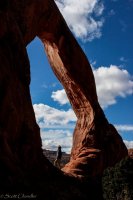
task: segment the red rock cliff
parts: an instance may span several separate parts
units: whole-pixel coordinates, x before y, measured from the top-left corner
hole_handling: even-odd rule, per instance
[[[0,176],[3,182],[0,182],[4,191],[7,186],[9,187],[20,184],[20,180],[33,180],[42,180],[44,176],[46,180],[51,180],[50,177],[54,178],[53,182],[59,180],[59,187],[63,187],[61,183],[70,175],[77,178],[92,179],[101,176],[104,169],[109,166],[113,165],[127,155],[127,150],[119,135],[113,125],[109,124],[98,102],[94,77],[89,63],[85,55],[70,31],[53,0],[37,0],[39,1],[29,0],[25,1],[21,0],[1,0],[0,3],[0,88]],[[43,155],[41,147],[41,141],[39,128],[36,122],[31,100],[29,89],[30,79],[30,67],[25,46],[33,40],[35,36],[38,36],[44,44],[45,50],[53,71],[66,90],[66,92],[78,120],[77,121],[73,137],[73,144],[70,162],[62,169],[65,173],[57,171]],[[55,193],[58,200],[60,199],[60,190],[56,189]],[[45,193],[50,190],[50,181],[45,187]],[[76,195],[80,193],[75,194],[71,188],[70,191],[71,196]],[[69,195],[63,199],[70,199]]]

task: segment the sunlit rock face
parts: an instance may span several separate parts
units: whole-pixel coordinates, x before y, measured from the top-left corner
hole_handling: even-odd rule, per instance
[[[18,192],[23,188],[31,191],[36,188],[36,192],[40,190],[40,195],[48,196],[47,199],[51,199],[53,194],[54,199],[73,199],[71,197],[79,199],[87,199],[88,194],[86,189],[86,195],[79,186],[79,182],[75,184],[73,191],[71,183],[77,179],[87,180],[91,180],[101,176],[104,169],[109,166],[113,165],[127,155],[127,150],[121,138],[118,134],[113,125],[109,124],[98,102],[94,78],[90,65],[85,55],[70,31],[53,0],[37,0],[39,1],[29,0],[25,1],[21,0],[1,0],[0,3],[0,181],[1,191],[11,190],[16,191],[14,186],[18,186]],[[70,162],[64,167],[62,172],[53,167],[51,163],[43,156],[41,145],[40,131],[35,119],[35,115],[33,109],[29,90],[30,78],[30,66],[26,50],[26,46],[33,40],[35,36],[38,36],[44,44],[46,53],[54,73],[65,88],[68,97],[78,120],[74,132],[72,149]],[[52,187],[53,193],[48,195]],[[70,192],[66,192],[66,186]],[[60,191],[63,191],[63,198]],[[65,182],[64,186],[61,184]]]

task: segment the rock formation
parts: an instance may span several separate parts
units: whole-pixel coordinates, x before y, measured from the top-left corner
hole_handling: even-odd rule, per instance
[[[133,148],[129,148],[131,149],[128,149],[128,156],[133,159]]]
[[[1,191],[14,189],[14,186],[23,185],[27,188],[34,189],[32,188],[42,187],[42,194],[49,193],[52,187],[54,199],[71,199],[76,197],[78,199],[87,199],[83,196],[84,192],[76,184],[74,191],[70,183],[74,177],[83,180],[91,180],[101,176],[104,169],[109,166],[113,165],[127,155],[127,150],[121,138],[113,126],[109,124],[98,102],[94,77],[89,63],[85,55],[67,26],[54,1],[52,0],[29,0],[25,1],[21,0],[1,0],[0,3],[0,180]],[[37,35],[44,44],[45,50],[53,71],[65,89],[68,97],[78,120],[75,129],[73,137],[73,144],[70,162],[63,168],[63,172],[57,170],[52,165],[44,156],[41,147],[40,131],[35,119],[35,115],[32,106],[29,88],[30,80],[30,67],[26,47]],[[62,193],[60,191],[65,191],[66,184],[69,191],[70,192],[61,197]],[[44,185],[38,184],[36,182],[43,183],[44,179],[49,180],[47,184],[45,182],[45,190],[43,189]],[[64,188],[61,183],[65,181]],[[63,188],[59,191],[58,187]],[[50,195],[48,199],[52,199]],[[32,187],[29,186],[31,183]]]

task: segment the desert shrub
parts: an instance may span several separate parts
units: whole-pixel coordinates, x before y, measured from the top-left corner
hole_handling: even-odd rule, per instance
[[[133,159],[132,159],[128,157],[125,159],[124,159],[114,167],[111,167],[105,170],[102,180],[103,190],[103,198],[106,200],[133,200]]]

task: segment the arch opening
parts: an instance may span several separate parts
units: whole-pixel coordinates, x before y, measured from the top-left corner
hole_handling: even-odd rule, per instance
[[[74,113],[64,90],[61,84],[52,71],[44,51],[44,47],[42,41],[37,37],[27,46],[27,50],[30,62],[31,72],[31,79],[30,90],[32,101],[33,107],[35,112],[36,120],[40,128],[40,132],[42,141],[42,147],[47,157],[53,162],[56,156],[56,152],[58,145],[62,145],[63,157],[63,162],[65,165],[67,161],[68,162],[72,146],[72,141],[73,133],[76,122],[76,117]]]
[[[41,40],[44,45],[46,54],[49,61],[51,67],[54,73],[59,80],[63,86],[66,92],[68,98],[76,115],[77,119],[76,126],[74,130],[73,137],[73,141],[70,162],[65,166],[63,170],[68,173],[79,177],[83,177],[87,174],[92,177],[100,176],[105,168],[110,165],[112,165],[121,159],[127,152],[125,147],[122,141],[117,132],[113,126],[109,124],[98,102],[96,90],[95,82],[92,70],[88,60],[86,56],[77,42],[73,36],[58,9],[54,3],[49,6],[51,13],[48,19],[42,17],[39,24],[36,34]],[[114,146],[118,146],[117,145],[118,140],[120,144],[119,147],[119,153],[123,149],[122,154],[116,155],[115,159],[111,161],[107,158],[106,153],[110,152],[114,156]],[[108,139],[108,133],[112,138],[115,144],[112,148],[112,144],[108,144],[107,147],[105,140]]]

